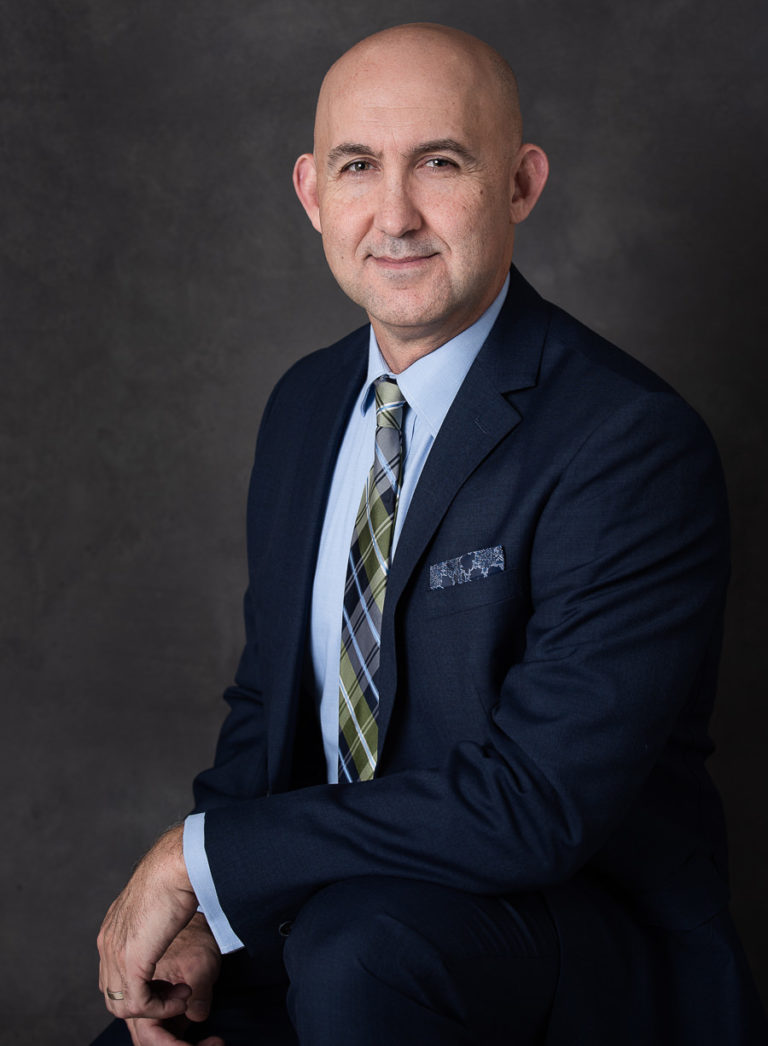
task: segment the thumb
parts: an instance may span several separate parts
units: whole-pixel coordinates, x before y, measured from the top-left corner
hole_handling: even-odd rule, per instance
[[[210,985],[196,987],[186,1003],[186,1014],[187,1018],[193,1021],[198,1022],[204,1021],[209,1015],[212,997],[212,990]]]

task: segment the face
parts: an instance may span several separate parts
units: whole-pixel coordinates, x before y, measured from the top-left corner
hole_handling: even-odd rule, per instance
[[[368,55],[364,61],[340,63],[328,78],[318,110],[314,156],[300,157],[295,170],[296,189],[315,227],[321,232],[327,260],[342,289],[369,314],[382,349],[389,342],[419,342],[423,354],[468,327],[489,306],[503,284],[512,256],[520,152],[481,73],[469,60],[443,48],[402,47]]]

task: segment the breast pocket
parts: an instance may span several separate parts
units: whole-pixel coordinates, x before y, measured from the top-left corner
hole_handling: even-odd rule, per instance
[[[463,612],[483,606],[506,601],[520,594],[519,578],[515,569],[507,569],[445,588],[429,588],[429,571],[427,571],[423,604],[428,616],[439,616]]]

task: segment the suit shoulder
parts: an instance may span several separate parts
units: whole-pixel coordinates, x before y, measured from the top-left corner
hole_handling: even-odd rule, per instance
[[[679,395],[666,381],[644,364],[557,306],[553,305],[551,322],[549,330],[549,340],[553,349],[574,355],[584,367],[596,372],[602,372],[606,382],[614,380],[618,386],[624,384],[633,385],[653,393],[668,393],[675,396]]]
[[[478,361],[499,385],[513,391],[512,398],[518,407],[544,411],[581,430],[589,430],[611,415],[632,408],[649,409],[652,401],[663,414],[697,416],[669,384],[639,361],[539,294],[513,267],[509,295]]]
[[[647,455],[649,462],[654,454],[668,462],[675,458],[704,463],[712,477],[720,474],[719,455],[709,429],[697,412],[669,384],[650,369],[558,307],[547,303],[546,317],[540,320],[536,336],[539,345],[536,375],[528,387],[506,394],[524,420],[531,438],[536,440],[535,459],[550,461],[561,474],[590,467],[590,463],[606,460],[616,447],[629,456]],[[506,356],[514,354],[517,342],[514,337],[506,338]]]
[[[639,407],[647,413],[708,434],[705,423],[677,390],[647,366],[558,307],[552,305],[552,313],[542,365],[541,377],[553,386],[560,386],[563,393],[571,398],[575,389],[598,415]]]
[[[352,332],[334,344],[313,352],[295,362],[278,380],[271,392],[262,414],[257,441],[257,453],[272,443],[284,441],[305,427],[307,407],[316,401],[320,390],[325,390],[342,399],[355,382],[363,380],[367,358],[368,330],[367,325]]]
[[[273,393],[312,385],[320,378],[339,371],[346,373],[359,362],[361,354],[367,352],[368,342],[368,326],[364,325],[329,346],[318,349],[299,359],[278,380]]]

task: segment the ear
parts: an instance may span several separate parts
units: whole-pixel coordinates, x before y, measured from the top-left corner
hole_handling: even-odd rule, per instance
[[[320,221],[316,163],[313,154],[305,153],[298,158],[294,166],[293,175],[293,184],[298,197],[308,216],[313,226],[318,232],[322,232]]]
[[[523,144],[520,149],[515,161],[513,193],[511,203],[511,219],[516,224],[523,221],[533,209],[545,185],[549,171],[549,164],[545,153],[538,146],[531,144]]]

